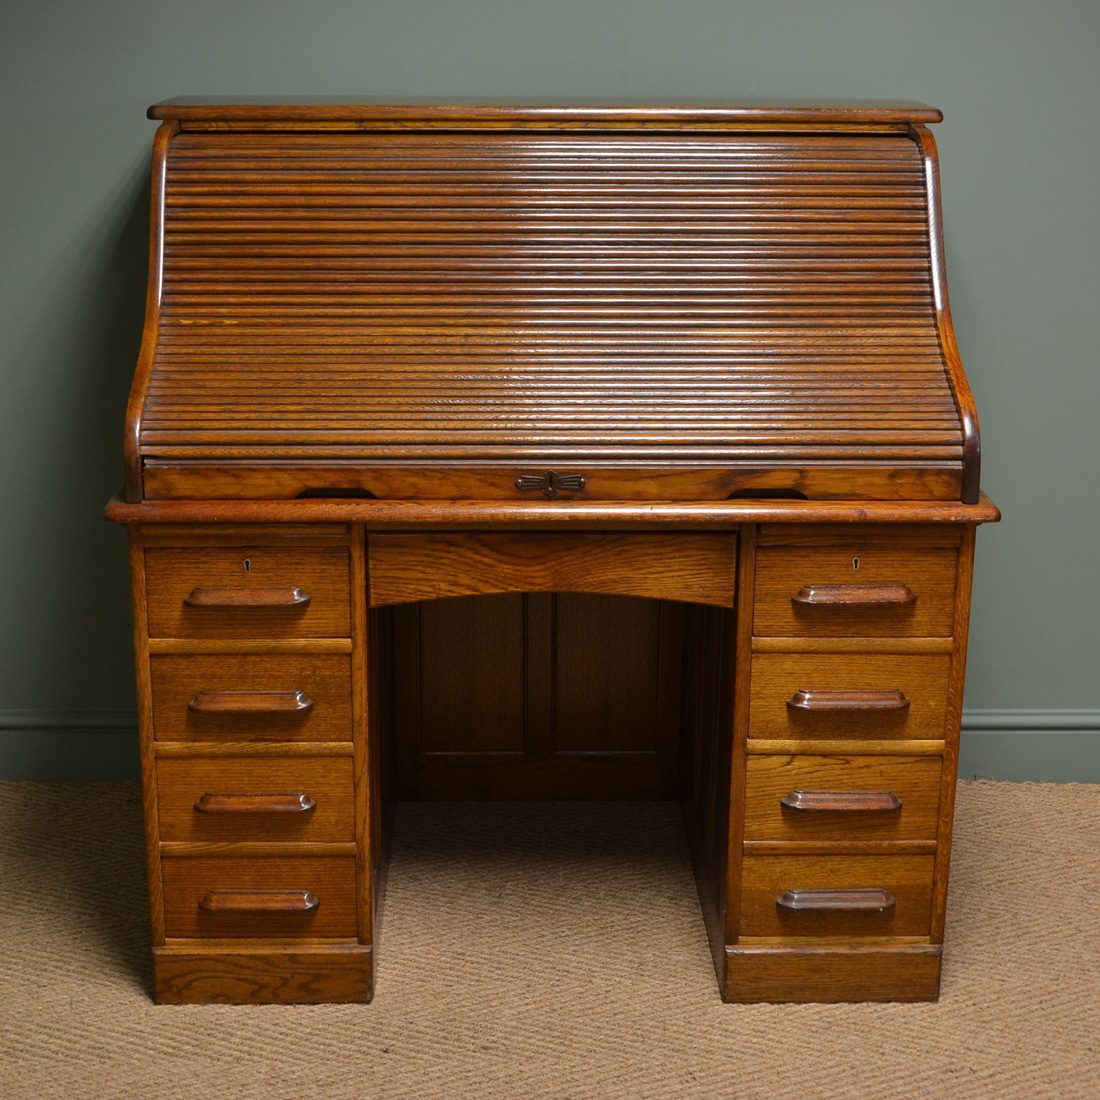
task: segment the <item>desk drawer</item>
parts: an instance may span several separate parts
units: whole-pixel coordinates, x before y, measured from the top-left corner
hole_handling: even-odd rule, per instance
[[[349,637],[350,631],[349,553],[344,548],[183,548],[147,548],[145,555],[146,578],[150,636],[157,638],[182,637],[227,638]]]
[[[814,653],[758,653],[753,655],[750,696],[750,737],[757,739],[940,739],[944,738],[950,661],[949,654]]]
[[[352,758],[287,757],[219,758],[160,758],[156,764],[160,837],[162,841],[223,842],[229,841],[318,842],[355,841]]]
[[[928,936],[930,928],[934,856],[860,855],[747,856],[743,864],[741,934],[747,936],[819,937],[824,936]]]
[[[754,635],[763,636],[843,637],[848,636],[907,636],[948,637],[952,635],[958,550],[954,547],[890,545],[881,541],[853,539],[830,545],[761,546],[757,552],[754,603]]]
[[[240,937],[297,936],[348,938],[356,936],[355,856],[326,856],[262,858],[226,856],[169,857],[162,860],[165,930],[167,937]]]
[[[347,741],[352,739],[352,714],[350,657],[342,654],[246,654],[160,655],[150,658],[154,735],[159,741]]]
[[[749,755],[746,789],[745,839],[777,841],[873,841],[918,840],[936,841],[938,827],[938,813],[942,765],[939,757],[913,756],[875,756]]]

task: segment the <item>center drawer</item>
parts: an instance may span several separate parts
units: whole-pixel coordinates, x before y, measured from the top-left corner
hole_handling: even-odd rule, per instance
[[[238,937],[299,936],[349,938],[356,936],[355,856],[328,856],[259,858],[227,856],[175,856],[162,859],[165,932],[168,937]]]
[[[154,735],[158,741],[240,741],[263,740],[296,741],[349,741],[352,736],[352,712],[350,656],[342,654],[160,654],[150,657]]]
[[[160,839],[165,842],[288,841],[347,842],[355,840],[352,757],[290,757],[244,757],[159,758],[156,764]]]
[[[146,549],[145,562],[150,637],[159,638],[212,637],[229,638],[348,637],[350,632],[350,570],[348,550],[341,548],[231,548],[185,547]]]
[[[853,937],[927,936],[930,932],[934,856],[930,855],[805,855],[773,856],[747,856],[743,863],[741,934],[747,936],[815,937],[841,935]]]

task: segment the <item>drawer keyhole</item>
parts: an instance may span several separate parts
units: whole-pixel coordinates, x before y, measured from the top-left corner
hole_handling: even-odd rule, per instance
[[[852,571],[859,571],[860,567],[860,558],[857,556],[852,558]]]
[[[249,573],[251,572],[252,565],[250,557],[243,560],[243,566],[244,572]]]

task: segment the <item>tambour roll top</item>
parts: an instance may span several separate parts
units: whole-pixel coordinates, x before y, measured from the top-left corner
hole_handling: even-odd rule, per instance
[[[956,351],[946,299],[934,144],[924,125],[939,113],[916,105],[622,107],[241,103],[180,100],[150,110],[163,124],[155,149],[152,268],[145,338],[129,411],[127,489],[130,499],[266,497],[359,493],[384,498],[719,500],[745,494],[872,500],[978,500],[978,439],[973,403]]]

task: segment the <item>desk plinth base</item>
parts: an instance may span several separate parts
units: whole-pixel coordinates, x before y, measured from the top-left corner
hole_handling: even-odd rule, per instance
[[[729,1003],[803,1003],[935,1001],[939,995],[942,946],[930,944],[833,946],[767,944],[728,946],[725,951],[725,973],[721,983],[723,1000]]]
[[[231,950],[223,946],[164,946],[154,948],[155,993],[158,1004],[286,1004],[369,1003],[373,996],[373,950],[368,945],[301,945],[295,946],[235,948]]]

